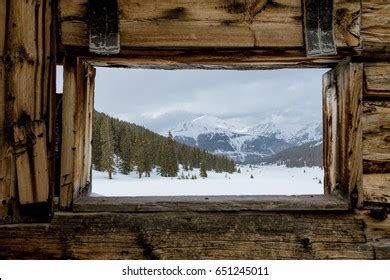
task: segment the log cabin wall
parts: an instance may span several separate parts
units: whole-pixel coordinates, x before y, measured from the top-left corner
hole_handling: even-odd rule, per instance
[[[56,258],[167,259],[327,259],[331,258],[390,259],[390,220],[387,216],[390,202],[390,1],[366,0],[358,1],[334,0],[334,32],[338,55],[321,57],[306,57],[302,23],[302,0],[210,0],[206,1],[158,0],[137,1],[118,0],[120,53],[108,57],[89,53],[88,18],[88,1],[84,0],[0,1],[0,197],[2,202],[0,208],[0,258]],[[361,138],[348,142],[348,149],[360,150],[362,169],[351,167],[355,179],[348,182],[353,209],[346,211],[240,211],[196,210],[125,213],[103,212],[54,212],[52,219],[48,210],[53,186],[52,169],[53,117],[55,39],[57,39],[57,56],[67,69],[82,67],[92,80],[94,75],[88,65],[80,67],[78,56],[101,65],[123,65],[131,57],[133,66],[173,68],[186,68],[190,67],[240,69],[308,66],[313,67],[335,66],[345,57],[349,57],[361,70],[363,99],[357,102],[361,109],[360,118],[352,111],[353,127],[361,128]],[[62,117],[86,120],[76,123],[75,138],[62,140],[69,153],[62,155],[61,173],[70,175],[61,179],[61,192],[68,195],[61,196],[60,205],[64,210],[72,210],[73,199],[90,179],[85,167],[89,165],[89,159],[82,156],[88,151],[88,102],[92,102],[93,94],[84,96],[80,91],[76,103],[67,108],[74,108]],[[73,84],[67,84],[64,89],[75,94],[81,89],[85,93],[93,89],[88,83],[82,84],[75,75]],[[346,80],[357,73],[349,71]],[[71,79],[75,72],[64,72]],[[73,150],[75,143],[82,150]],[[350,157],[347,149],[344,157]],[[64,104],[75,101],[63,100]],[[55,25],[59,29],[53,34]],[[32,223],[18,224],[22,221]]]
[[[13,223],[23,221],[47,220],[51,211],[51,200],[54,180],[53,145],[54,137],[53,130],[54,119],[55,65],[56,52],[54,30],[54,19],[55,11],[52,0],[36,1],[1,1],[0,8],[0,109],[0,198],[2,202],[0,207],[1,221]]]

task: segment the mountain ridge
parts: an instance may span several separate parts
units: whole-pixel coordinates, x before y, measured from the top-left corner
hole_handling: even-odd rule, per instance
[[[264,162],[266,158],[273,156],[284,150],[300,146],[310,142],[315,142],[322,141],[322,123],[313,121],[304,124],[296,123],[283,123],[281,126],[271,120],[263,120],[255,125],[249,126],[232,122],[210,115],[204,115],[189,121],[180,123],[175,127],[160,134],[167,135],[170,130],[175,140],[184,144],[205,149],[215,154],[222,154],[228,156],[238,163],[257,163]]]

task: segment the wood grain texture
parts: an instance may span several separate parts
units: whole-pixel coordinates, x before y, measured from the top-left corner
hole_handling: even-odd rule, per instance
[[[26,126],[23,125],[19,126],[14,126],[14,145],[15,157],[16,169],[18,188],[18,196],[20,205],[32,203],[35,201],[35,191],[33,163],[30,160],[28,148],[28,139],[29,135]]]
[[[6,185],[6,173],[7,167],[5,156],[9,145],[6,143],[5,130],[5,107],[6,109],[5,102],[6,102],[5,95],[6,97],[5,88],[5,69],[2,57],[1,56],[0,63],[0,201],[5,201],[8,197],[9,188]],[[0,205],[0,217],[5,217],[7,210],[5,205],[2,202]],[[2,48],[4,45],[0,45],[0,50],[2,53]],[[0,5],[2,5],[6,2],[4,0]],[[0,20],[2,19],[2,15],[0,13]],[[3,37],[2,33],[0,33],[0,37]],[[4,7],[0,6],[0,10]],[[1,38],[0,43],[1,44]]]
[[[338,133],[340,140],[339,157],[340,175],[340,183],[348,195],[352,195],[359,200],[357,203],[361,205],[363,196],[361,195],[362,191],[362,175],[363,171],[362,148],[362,125],[361,121],[362,115],[363,83],[363,65],[360,63],[348,63],[339,65],[336,69],[336,81],[338,93],[339,119],[339,125]]]
[[[34,202],[47,202],[49,198],[49,169],[48,165],[49,157],[48,159],[47,140],[46,136],[47,134],[46,129],[45,122],[41,121],[36,121],[32,123],[31,131],[32,143],[32,154],[34,170],[33,182],[35,190],[35,197]]]
[[[357,218],[362,219],[365,225],[364,230],[367,241],[373,248],[375,255],[375,259],[390,259],[390,219],[386,214],[380,218],[374,215],[373,214],[372,210],[362,210],[355,213]],[[386,208],[380,209],[385,213],[387,212]]]
[[[361,205],[362,201],[362,174],[363,170],[362,147],[362,125],[361,121],[362,113],[363,83],[363,65],[360,63],[354,63],[344,62],[329,72],[325,74],[323,79],[324,133],[324,148],[325,156],[324,160],[325,174],[325,189],[326,193],[338,193],[347,197],[354,196],[352,203]]]
[[[372,54],[376,52],[377,55],[382,55],[390,52],[390,5],[389,1],[385,0],[381,1],[375,0],[362,0],[362,18],[361,35],[363,51],[368,54]]]
[[[390,97],[390,63],[365,63],[364,66],[365,88],[365,92],[364,93],[366,98],[375,97]]]
[[[64,87],[62,109],[62,134],[61,163],[60,209],[64,210],[68,210],[72,208],[73,199],[88,193],[91,180],[90,176],[91,164],[91,154],[92,116],[94,92],[94,84],[95,71],[92,66],[75,57],[66,57],[64,61]]]
[[[374,203],[379,203],[390,204],[390,173],[386,173],[382,174],[363,174],[363,194],[365,202]]]
[[[143,68],[150,69],[237,69],[235,70],[258,69],[296,68],[315,67],[322,68],[327,67],[331,68],[336,66],[344,58],[342,53],[337,56],[319,57],[315,57],[307,58],[303,50],[228,50],[224,49],[202,50],[198,49],[194,50],[175,50],[153,49],[144,50],[140,49],[128,50],[122,50],[120,55],[114,56],[106,56],[90,57],[85,49],[69,50],[72,55],[78,55],[84,58],[88,62],[96,66],[109,67]]]
[[[215,211],[317,211],[346,211],[350,208],[347,200],[335,196],[313,195],[309,196],[215,196],[201,197],[197,196],[183,197],[87,197],[75,201],[73,209],[74,212],[138,212],[188,212],[192,211],[196,212]]]
[[[83,180],[86,186],[90,186],[92,180],[91,176],[92,168],[92,129],[94,104],[95,90],[95,83],[96,69],[88,63],[86,66],[86,73],[87,79],[86,83],[87,101],[85,113],[85,131],[84,144],[85,148],[84,155],[84,169]],[[83,192],[87,194],[92,190],[90,189]]]
[[[76,113],[76,107],[77,67],[77,59],[73,57],[68,57],[64,60],[63,73],[63,81],[64,81],[62,105],[62,120],[61,163],[60,195],[60,209],[70,209],[73,199],[74,170],[75,150],[75,138],[74,134],[75,128],[75,124],[74,117]]]
[[[75,110],[73,115],[74,127],[73,134],[67,135],[63,134],[63,138],[74,136],[74,146],[73,146],[75,153],[73,165],[73,175],[74,173],[73,182],[73,200],[79,196],[79,192],[85,185],[83,178],[84,170],[85,144],[84,146],[85,138],[85,134],[86,110],[87,98],[86,83],[87,78],[85,70],[86,66],[77,58],[76,73],[76,91],[74,95]],[[63,110],[67,111],[67,108],[63,106]],[[67,125],[63,121],[63,126]]]
[[[332,194],[335,190],[339,181],[340,171],[339,173],[338,152],[339,146],[337,132],[338,134],[338,99],[336,82],[333,70],[323,74],[322,96],[323,102],[323,142],[324,156],[323,160],[324,168],[324,194]]]
[[[165,213],[161,215],[154,213],[136,213],[132,214],[116,213],[86,213],[72,214],[56,212],[50,225],[40,225],[0,226],[0,258],[39,258],[98,259],[335,259],[374,259],[373,249],[367,245],[362,221],[349,214],[340,215],[322,214],[288,214],[243,212],[239,213],[185,213]],[[23,242],[27,237],[30,242]]]
[[[7,5],[7,1],[1,1],[0,4],[0,57],[2,61],[3,59],[4,49],[6,37],[6,17]]]
[[[19,205],[48,201],[49,185],[49,174],[47,163],[49,159],[47,149],[50,144],[51,134],[46,128],[52,115],[50,109],[53,85],[53,71],[55,64],[55,45],[52,41],[53,36],[52,21],[52,0],[37,1],[1,1],[1,24],[4,31],[1,35],[1,58],[4,65],[4,89],[1,97],[4,108],[4,121],[1,128],[5,138],[1,141],[2,147],[0,148],[3,196],[2,204],[7,208],[5,220],[16,221],[19,215],[29,215],[28,211],[23,214]],[[43,126],[37,125],[38,130],[44,127],[42,131],[38,131],[34,135],[34,126],[39,122],[46,122]]]
[[[270,47],[285,48],[303,48],[303,42],[301,0],[278,0],[274,1],[254,0],[210,0],[192,1],[174,0],[160,1],[156,0],[138,1],[118,0],[121,44],[122,48],[129,47],[211,47],[230,48],[234,47],[253,48],[266,48]],[[61,32],[61,43],[66,46],[88,46],[87,6],[87,0],[74,0],[70,1],[60,0],[59,4]],[[337,47],[356,47],[360,45],[358,29],[360,18],[360,1],[335,0],[335,30]]]
[[[36,121],[22,125],[14,126],[14,147],[18,190],[19,204],[29,204],[34,203],[47,202],[49,198],[49,182],[48,163],[46,137],[46,132],[45,123],[42,121]]]
[[[390,164],[390,101],[364,101],[364,113],[362,118],[363,124],[363,159],[367,165],[369,164],[371,169],[376,167],[373,166],[378,164],[378,169],[384,168],[383,172],[389,172],[387,165]],[[369,171],[368,169],[363,172]]]

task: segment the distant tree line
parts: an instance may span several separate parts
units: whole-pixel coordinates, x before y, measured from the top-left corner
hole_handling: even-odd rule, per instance
[[[265,160],[266,163],[271,164],[285,165],[287,167],[312,167],[316,166],[321,167],[323,166],[323,146],[322,142],[312,141],[314,142],[309,142],[296,147],[289,148],[280,152],[277,154],[270,157]]]
[[[235,170],[235,163],[230,159],[225,156],[211,154],[205,150],[175,142],[170,132],[168,137],[164,137],[145,128],[131,123],[114,118],[106,114],[94,111],[93,116],[92,157],[92,163],[95,170],[108,172],[110,179],[116,169],[123,174],[128,174],[133,171],[137,172],[140,178],[143,176],[149,177],[153,168],[157,168],[161,176],[166,177],[176,177],[179,169],[179,163],[183,166],[184,171],[192,170],[197,167],[202,169],[201,176],[204,177],[207,171],[213,170],[217,172],[226,172],[233,173]]]

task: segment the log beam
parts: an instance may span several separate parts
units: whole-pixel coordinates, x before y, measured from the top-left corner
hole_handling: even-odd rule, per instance
[[[203,213],[186,212],[178,213],[64,213],[56,212],[51,224],[0,226],[0,258],[15,259],[47,258],[54,259],[121,259],[371,259],[375,258],[373,249],[366,241],[363,222],[350,214],[289,214],[248,212],[228,213],[209,212]]]
[[[149,48],[237,48],[257,49],[266,48],[304,49],[302,10],[301,0],[278,0],[274,1],[256,0],[192,0],[188,1],[176,0],[168,0],[164,1],[154,0],[139,1],[131,0],[118,0],[121,49],[138,47]],[[59,23],[61,27],[60,43],[67,48],[75,48],[88,47],[89,43],[88,30],[88,0],[59,0]],[[359,32],[360,20],[360,1],[336,0],[333,20],[336,43],[337,47],[347,49],[355,48],[360,46]]]

